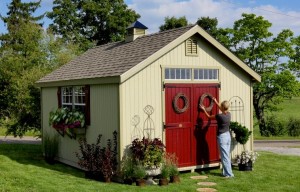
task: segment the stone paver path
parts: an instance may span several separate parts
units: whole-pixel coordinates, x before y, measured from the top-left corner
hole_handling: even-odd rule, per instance
[[[217,190],[213,188],[198,188],[197,191],[200,192],[216,192]]]
[[[200,182],[196,184],[199,184],[197,185],[206,186],[214,186],[217,184],[213,182]]]
[[[199,180],[197,179],[202,180],[203,178],[203,180],[208,178],[208,176],[191,176],[190,178],[192,179]]]
[[[195,189],[200,192],[213,192],[217,191],[216,189],[212,188],[208,188],[204,187],[203,189],[202,187],[200,188]],[[217,184],[213,182],[198,182],[197,185],[204,186],[214,186]],[[208,176],[200,175],[198,176],[192,176],[189,178],[196,180],[204,180],[208,178]]]

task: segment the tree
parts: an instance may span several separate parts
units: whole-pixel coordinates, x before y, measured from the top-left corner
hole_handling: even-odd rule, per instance
[[[41,20],[44,16],[42,15],[35,17],[32,16],[32,12],[33,14],[40,6],[40,4],[41,0],[37,2],[22,3],[21,0],[12,0],[8,7],[9,10],[7,14],[7,17],[0,15],[0,19],[7,25],[7,29],[10,33],[0,35],[0,39],[1,45],[1,49],[6,49],[4,48],[8,47],[12,48],[15,51],[19,51],[20,47],[25,46],[20,36],[20,30],[22,30],[25,25],[29,22],[34,23],[37,21]]]
[[[172,17],[166,17],[165,19],[165,23],[159,27],[160,31],[164,31],[167,30],[181,27],[189,25],[188,24],[188,22],[185,16],[183,16],[178,18]]]
[[[218,27],[217,29],[218,22],[217,18],[203,17],[202,17],[198,19],[197,22],[198,25],[203,28],[203,29],[214,37],[216,37],[218,34]]]
[[[114,41],[124,40],[126,28],[140,17],[135,11],[128,9],[123,0],[54,0],[54,4],[53,11],[48,13],[47,16],[52,19],[54,23],[50,25],[50,29],[57,35],[61,35],[69,41],[82,44],[85,50],[92,43],[99,45]]]
[[[6,17],[1,16],[1,18],[7,26],[8,33],[0,35],[1,46],[0,51],[1,55],[0,62],[0,78],[2,86],[1,87],[1,103],[2,107],[0,113],[2,118],[4,118],[2,125],[8,128],[7,133],[12,133],[16,136],[24,133],[24,130],[39,126],[40,115],[36,114],[41,110],[37,110],[39,107],[39,91],[33,86],[33,82],[29,83],[30,79],[29,72],[33,67],[38,66],[45,61],[42,56],[43,54],[38,48],[39,42],[41,38],[42,30],[41,26],[36,22],[44,16],[33,17],[32,14],[40,6],[40,2],[35,2],[23,3],[19,0],[13,0],[8,7],[9,11]],[[39,74],[37,70],[34,75]]]
[[[299,94],[299,83],[296,79],[295,74],[295,70],[299,69],[299,44],[295,47],[295,43],[298,43],[297,39],[293,39],[293,33],[289,30],[282,30],[275,38],[269,30],[272,24],[261,16],[257,16],[253,14],[242,14],[242,19],[235,21],[233,29],[223,29],[222,34],[218,34],[220,41],[226,46],[250,67],[262,76],[262,82],[254,84],[253,94],[253,99],[255,115],[258,120],[261,135],[267,136],[271,135],[266,128],[265,113],[267,110],[272,111],[279,109],[275,106],[284,100],[284,98],[290,98]]]
[[[15,136],[21,136],[28,130],[40,131],[40,90],[34,84],[39,79],[51,70],[68,61],[72,57],[63,55],[74,55],[73,51],[69,51],[70,43],[67,47],[59,38],[54,39],[50,33],[46,33],[37,22],[39,17],[32,17],[31,15],[38,6],[36,3],[22,3],[18,0],[14,0],[9,6],[9,11],[6,17],[1,17],[7,26],[8,32],[0,36],[1,45],[0,50],[0,106],[0,125],[7,128],[6,134],[12,134]]]

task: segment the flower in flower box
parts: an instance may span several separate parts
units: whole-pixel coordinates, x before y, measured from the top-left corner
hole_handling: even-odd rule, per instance
[[[72,111],[67,108],[58,108],[57,110],[53,111],[50,112],[49,120],[49,124],[55,129],[56,129],[63,137],[65,133],[72,138],[76,138],[75,128],[85,128],[85,117],[83,113],[79,111]]]

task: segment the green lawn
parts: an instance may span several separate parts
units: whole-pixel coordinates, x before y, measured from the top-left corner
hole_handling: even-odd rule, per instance
[[[40,132],[29,131],[28,130],[24,136],[36,136],[40,135]],[[0,136],[5,136],[6,134],[6,129],[1,127],[0,128]]]
[[[165,187],[155,186],[148,186],[141,188],[133,185],[131,186],[115,183],[111,183],[107,184],[102,182],[89,180],[85,179],[83,171],[61,164],[49,165],[45,163],[41,154],[41,145],[0,144],[0,191],[36,192],[71,191],[94,191],[109,192],[154,191],[152,192],[163,191],[175,192],[184,191],[189,192],[194,191],[201,186],[196,185],[198,181],[189,178],[193,175],[198,175],[201,173],[183,173],[180,175],[181,179],[181,183],[177,184],[171,184]],[[220,169],[214,169],[208,170],[200,172],[210,177],[206,180],[218,183],[213,188],[223,192],[240,191],[255,192],[259,191],[270,192],[288,191],[293,192],[299,191],[300,185],[300,156],[283,156],[265,152],[261,152],[258,160],[254,166],[254,170],[250,172],[242,172],[234,168],[235,179],[225,179],[220,176]]]

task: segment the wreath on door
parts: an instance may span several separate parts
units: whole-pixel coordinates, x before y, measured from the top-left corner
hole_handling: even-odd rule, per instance
[[[176,94],[176,95],[173,100],[173,107],[176,113],[182,113],[186,111],[188,109],[189,105],[189,101],[187,97],[184,93],[180,93]],[[178,105],[178,100],[179,98],[183,99],[184,103],[183,109],[182,107],[181,109]]]
[[[208,97],[210,100],[210,104],[207,108],[206,106],[205,109],[208,113],[209,112],[212,110],[214,102],[213,100],[213,96],[212,95],[208,93],[206,93],[202,94],[202,95],[199,102],[199,107],[200,105],[204,106],[203,102],[206,97]]]

